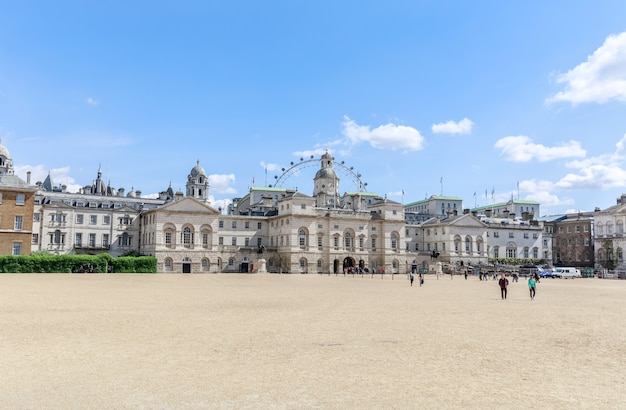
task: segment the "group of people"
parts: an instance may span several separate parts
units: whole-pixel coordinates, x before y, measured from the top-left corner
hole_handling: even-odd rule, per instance
[[[424,279],[421,273],[420,272],[418,279],[418,280],[420,287],[424,284]],[[412,285],[413,287],[414,278],[414,274],[412,273],[410,273],[409,278],[411,287]]]
[[[539,277],[535,274],[536,275],[530,275],[527,282],[528,287],[531,301],[533,301],[536,295],[536,288],[539,281]],[[501,274],[501,276],[498,282],[501,292],[501,297],[504,301],[507,297],[508,288],[509,284],[509,280],[506,278],[505,274]]]

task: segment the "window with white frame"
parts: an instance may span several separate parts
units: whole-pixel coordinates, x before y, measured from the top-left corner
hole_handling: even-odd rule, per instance
[[[16,215],[14,219],[14,230],[19,231],[21,231],[23,228],[23,216],[19,215]]]
[[[16,197],[16,205],[24,205],[25,201],[25,195],[23,194],[17,194]]]

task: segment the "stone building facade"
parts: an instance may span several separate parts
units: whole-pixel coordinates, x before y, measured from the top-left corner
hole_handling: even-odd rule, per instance
[[[8,150],[2,145],[0,139],[0,254],[17,255],[26,255],[31,253],[31,244],[33,232],[33,215],[35,188],[29,185],[29,181],[24,181],[14,174],[12,160]]]

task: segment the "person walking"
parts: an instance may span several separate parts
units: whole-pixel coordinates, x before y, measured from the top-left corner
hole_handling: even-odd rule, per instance
[[[414,280],[414,276],[413,273],[410,273],[410,278],[409,276],[410,281],[410,285],[412,288]]]
[[[423,279],[421,272],[419,275],[419,279],[418,277],[420,288],[424,283],[424,277]]]
[[[530,295],[531,301],[534,300],[536,293],[536,280],[534,276],[530,276],[528,280],[528,284]]]
[[[505,276],[505,274],[502,274],[501,277],[498,282],[501,290],[501,295],[503,301],[507,298],[507,290],[509,283],[508,279]]]

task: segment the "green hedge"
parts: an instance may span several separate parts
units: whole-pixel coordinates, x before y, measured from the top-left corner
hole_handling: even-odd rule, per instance
[[[0,273],[62,273],[83,272],[104,273],[108,272],[123,273],[156,273],[157,262],[155,257],[142,256],[140,257],[123,257],[113,258],[109,254],[93,255],[36,255],[11,256],[11,255],[0,256]]]

